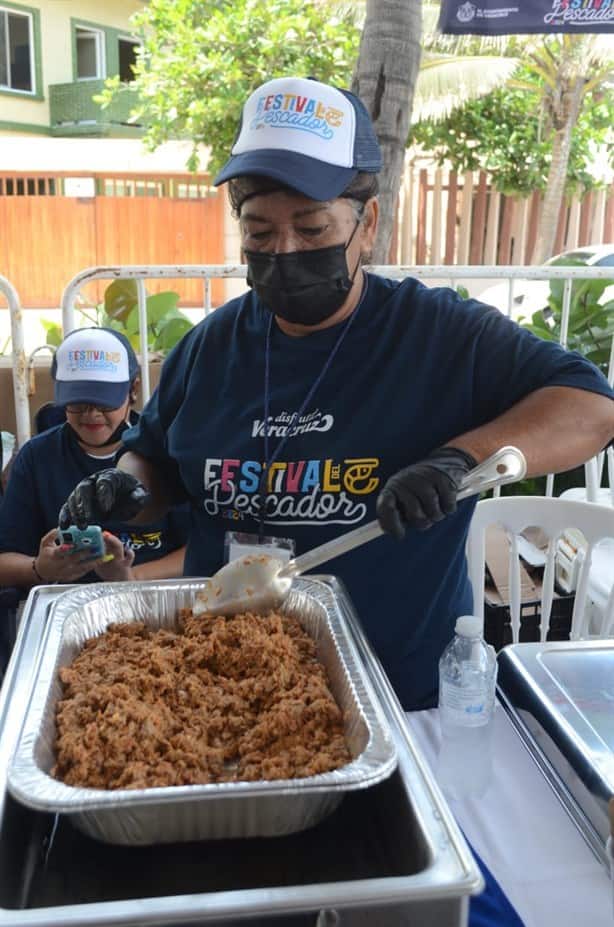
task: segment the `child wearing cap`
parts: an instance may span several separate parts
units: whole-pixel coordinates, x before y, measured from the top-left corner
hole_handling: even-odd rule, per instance
[[[27,589],[36,584],[168,578],[182,575],[189,516],[186,510],[173,509],[162,518],[137,526],[116,518],[103,523],[106,557],[92,564],[87,554],[56,543],[59,511],[68,493],[84,478],[114,466],[123,433],[138,416],[131,410],[137,395],[139,376],[138,361],[128,340],[120,333],[105,328],[87,328],[73,331],[61,342],[51,363],[56,404],[65,410],[67,421],[34,437],[23,446],[14,461],[0,512],[0,585]]]

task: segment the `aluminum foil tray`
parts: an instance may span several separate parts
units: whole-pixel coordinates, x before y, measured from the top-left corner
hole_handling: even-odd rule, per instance
[[[317,656],[327,669],[331,690],[344,715],[346,737],[352,761],[338,770],[299,779],[114,790],[103,790],[68,786],[49,775],[54,762],[55,712],[61,693],[59,669],[70,664],[87,639],[102,634],[111,622],[143,621],[152,628],[176,628],[179,609],[189,608],[205,580],[88,585],[61,594],[52,607],[18,744],[9,767],[7,786],[12,795],[26,806],[45,812],[70,814],[75,825],[87,835],[108,843],[138,845],[220,838],[286,835],[312,826],[336,808],[347,791],[369,787],[386,779],[395,769],[397,760],[394,742],[365,671],[351,641],[334,593],[326,584],[305,578],[297,580],[281,611],[296,618],[317,644]]]

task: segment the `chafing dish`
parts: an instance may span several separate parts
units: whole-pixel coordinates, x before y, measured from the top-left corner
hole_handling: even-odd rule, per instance
[[[610,869],[604,845],[609,834],[608,801],[614,791],[614,639],[518,644],[506,647],[499,654],[498,690],[499,696],[518,732],[557,796],[597,857]]]
[[[367,641],[343,587],[333,577],[319,577],[333,592],[348,632],[348,640],[362,666],[391,731],[399,763],[390,776],[372,787],[348,793],[336,810],[308,830],[282,837],[221,840],[142,847],[114,846],[90,839],[72,826],[70,816],[33,811],[14,800],[6,790],[6,770],[19,735],[49,626],[51,605],[65,589],[54,586],[32,589],[23,613],[17,641],[0,696],[0,927],[64,927],[87,924],[91,927],[210,925],[265,927],[319,927],[335,924],[339,927],[384,927],[461,927],[466,924],[469,895],[479,890],[483,884],[477,867],[413,739],[400,706]]]

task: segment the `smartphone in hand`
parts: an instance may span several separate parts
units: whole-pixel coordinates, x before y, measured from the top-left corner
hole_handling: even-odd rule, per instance
[[[84,530],[72,525],[64,529],[58,529],[56,543],[60,545],[70,545],[73,549],[69,553],[81,552],[90,554],[86,560],[97,560],[105,556],[105,546],[101,528],[98,526],[87,526]]]

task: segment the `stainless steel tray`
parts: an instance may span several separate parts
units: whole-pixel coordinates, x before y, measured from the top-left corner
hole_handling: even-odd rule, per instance
[[[354,656],[361,664],[392,733],[399,761],[393,774],[372,788],[350,791],[337,809],[314,827],[285,837],[218,841],[142,847],[115,846],[90,839],[72,826],[70,816],[37,812],[14,800],[6,788],[7,768],[19,736],[32,687],[44,648],[52,605],[66,587],[36,587],[30,592],[18,631],[18,637],[0,694],[0,927],[64,927],[87,924],[91,927],[177,927],[185,925],[307,927],[334,923],[339,927],[464,927],[467,922],[468,896],[482,889],[480,873],[406,723],[405,716],[367,640],[344,587],[333,577],[319,577],[331,590],[340,609]]]
[[[333,592],[327,586],[309,579],[298,580],[283,607],[284,613],[296,617],[316,643],[318,657],[327,669],[331,690],[343,713],[346,739],[353,761],[333,771],[299,779],[249,782],[230,782],[159,788],[107,790],[72,787],[50,776],[54,756],[56,705],[62,693],[58,669],[71,663],[87,639],[102,634],[111,622],[143,621],[152,628],[176,628],[179,610],[190,606],[205,581],[169,583],[94,584],[64,593],[52,606],[48,632],[18,746],[8,772],[8,787],[14,797],[28,806],[41,811],[72,814],[75,825],[88,835],[109,843],[135,845],[220,838],[278,836],[311,827],[338,805],[347,791],[372,786],[391,774],[397,762],[393,740],[359,662],[354,658]]]
[[[608,800],[614,793],[614,640],[590,640],[518,644],[504,648],[499,655],[498,689],[500,698],[517,730],[551,787],[599,860],[609,869],[605,846],[609,833]]]

